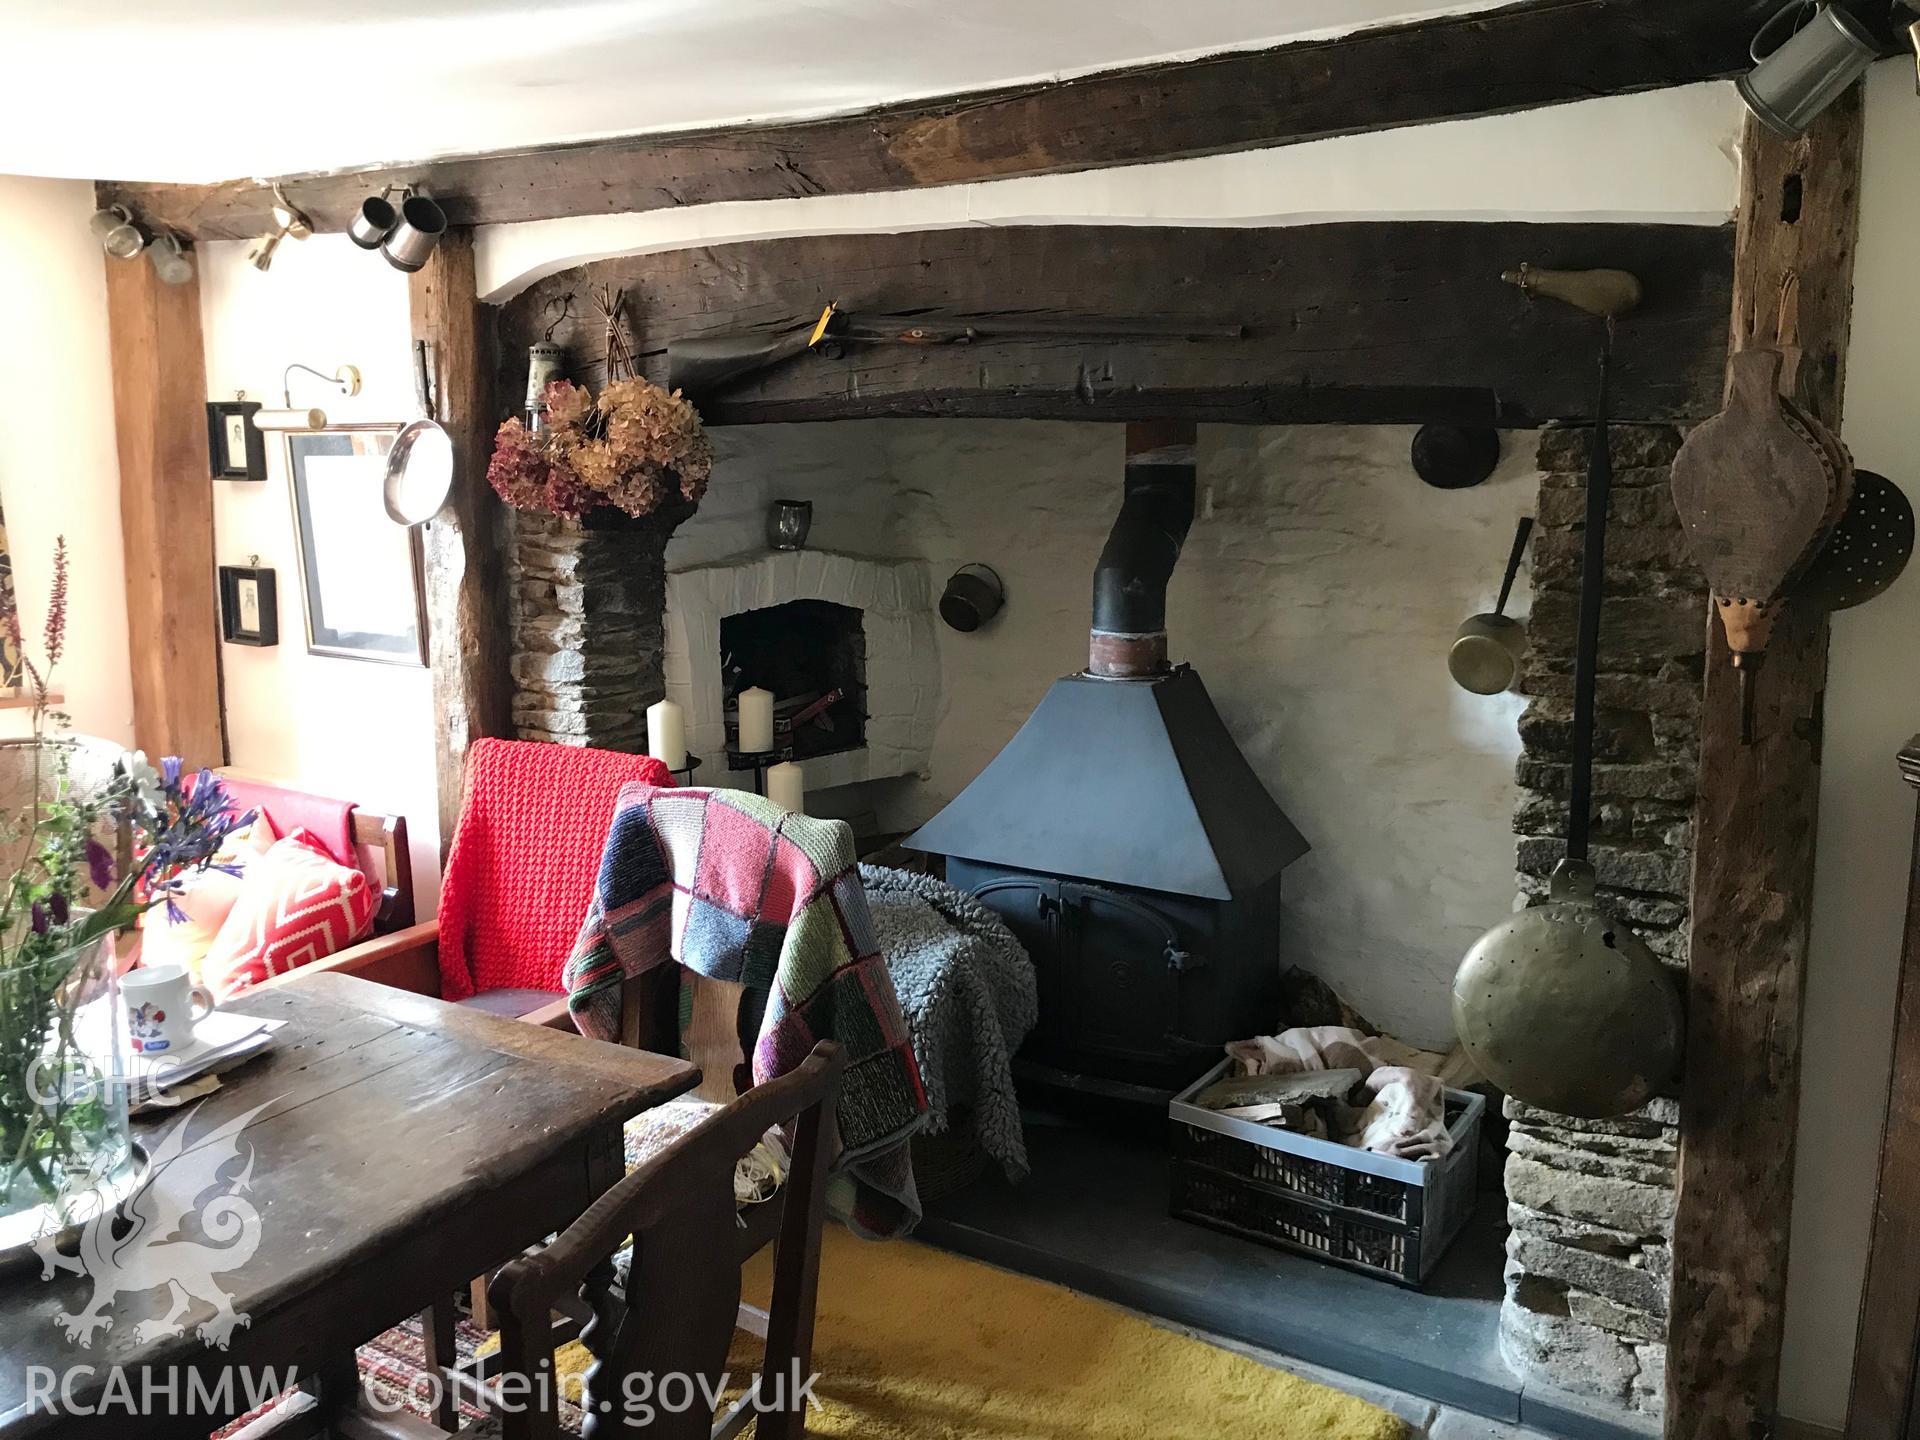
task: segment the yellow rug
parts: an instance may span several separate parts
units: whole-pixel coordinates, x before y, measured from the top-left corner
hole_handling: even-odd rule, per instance
[[[868,1244],[831,1225],[826,1231],[814,1357],[823,1409],[811,1413],[808,1434],[862,1440],[1076,1440],[1095,1435],[1114,1440],[1403,1440],[1409,1430],[1396,1416],[1360,1400],[1150,1324],[1130,1313],[1064,1289],[908,1242]],[[764,1304],[771,1275],[770,1252],[762,1251],[744,1277],[747,1299]],[[757,1356],[745,1349],[734,1357],[735,1373],[749,1373]]]

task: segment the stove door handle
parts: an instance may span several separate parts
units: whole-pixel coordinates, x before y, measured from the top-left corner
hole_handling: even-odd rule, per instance
[[[1165,950],[1165,958],[1169,969],[1177,973],[1184,973],[1205,968],[1208,962],[1205,956],[1197,955],[1171,944]]]
[[[1060,913],[1061,907],[1060,901],[1043,890],[1038,893],[1036,908],[1038,918],[1044,921],[1051,919]]]

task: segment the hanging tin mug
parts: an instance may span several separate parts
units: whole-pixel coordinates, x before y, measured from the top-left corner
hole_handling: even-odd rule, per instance
[[[1880,54],[1878,42],[1859,21],[1838,5],[1791,0],[1762,27],[1751,46],[1756,68],[1736,80],[1738,91],[1753,114],[1772,130],[1789,139],[1799,139],[1817,117],[1867,71]]]
[[[381,194],[364,198],[348,228],[349,239],[358,247],[365,250],[376,250],[382,247],[398,222],[399,214],[385,191]]]
[[[381,249],[389,263],[399,270],[410,273],[419,271],[426,263],[447,227],[447,219],[440,206],[425,196],[415,194],[407,197],[402,203],[398,222],[384,240]]]

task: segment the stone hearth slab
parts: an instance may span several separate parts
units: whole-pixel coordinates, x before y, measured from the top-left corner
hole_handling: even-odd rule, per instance
[[[1569,1440],[1644,1440],[1647,1431],[1580,1408],[1563,1408],[1548,1394],[1532,1397],[1498,1357],[1497,1338],[1504,1258],[1501,1196],[1489,1193],[1424,1290],[1410,1290],[1181,1221],[1167,1214],[1167,1159],[1156,1127],[1135,1136],[1029,1118],[1027,1135],[1032,1175],[1016,1188],[995,1173],[960,1193],[933,1202],[915,1238],[1019,1272],[1032,1274],[1170,1321],[1510,1424],[1522,1423]]]

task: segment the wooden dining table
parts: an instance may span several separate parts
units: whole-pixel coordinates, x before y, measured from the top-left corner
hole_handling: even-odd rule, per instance
[[[245,1117],[213,1182],[188,1162],[159,1167],[133,1210],[159,1219],[131,1238],[143,1250],[114,1269],[124,1282],[98,1310],[111,1322],[80,1345],[58,1318],[95,1307],[97,1277],[31,1267],[0,1272],[0,1438],[204,1436],[249,1407],[243,1381],[296,1371],[318,1401],[274,1437],[321,1433],[363,1406],[354,1349],[433,1304],[443,1306],[472,1280],[568,1225],[623,1174],[622,1128],[629,1118],[695,1087],[700,1072],[687,1062],[476,1011],[350,977],[320,974],[229,1002],[227,1010],[283,1023],[269,1051],[223,1077],[221,1088],[199,1102],[134,1119],[135,1139],[158,1155],[179,1123],[196,1142]],[[216,1237],[249,1254],[230,1271],[171,1257],[157,1232],[178,1220],[190,1256],[206,1257]],[[196,1331],[218,1318],[207,1279],[230,1295],[236,1323],[221,1350]],[[229,1193],[257,1214],[257,1226],[224,1229],[214,1198]],[[179,1413],[198,1396],[218,1395],[223,1371],[233,1386],[223,1414]],[[192,1300],[175,1325],[158,1324],[178,1308],[169,1278]]]

